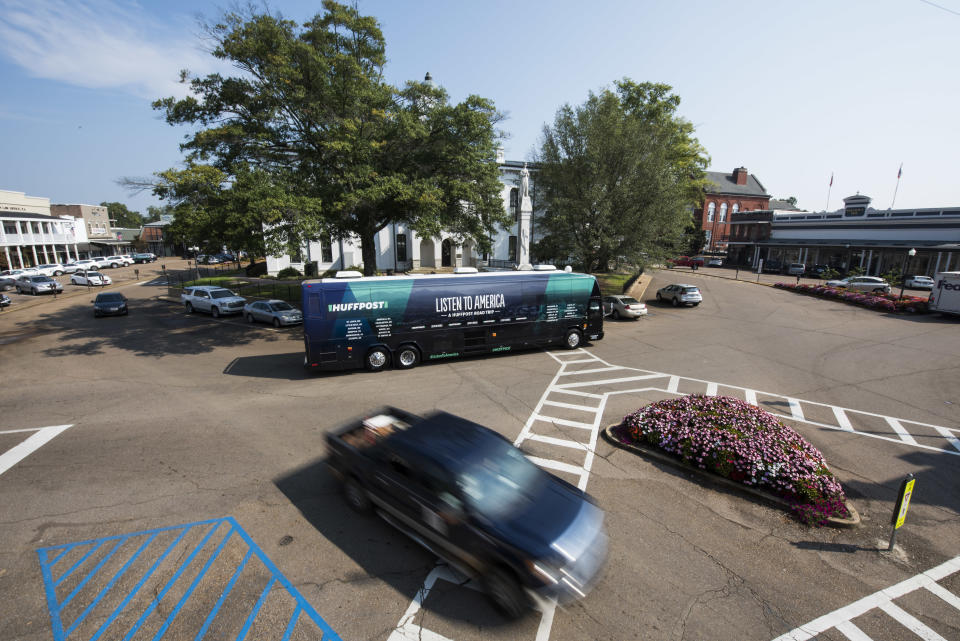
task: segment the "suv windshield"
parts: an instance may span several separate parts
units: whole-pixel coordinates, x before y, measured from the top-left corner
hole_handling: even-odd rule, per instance
[[[218,290],[214,290],[210,292],[211,298],[217,299],[237,296],[232,291],[225,289]]]
[[[524,505],[538,495],[546,479],[545,472],[525,458],[521,452],[507,442],[495,443],[490,449],[480,452],[473,458],[465,462],[458,476],[457,481],[469,506],[479,514],[491,519],[499,518],[517,511]]]

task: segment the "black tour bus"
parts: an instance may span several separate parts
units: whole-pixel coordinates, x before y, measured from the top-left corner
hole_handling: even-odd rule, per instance
[[[453,274],[363,277],[357,272],[339,272],[337,277],[304,281],[302,285],[302,306],[304,318],[305,365],[308,369],[337,370],[364,367],[377,372],[392,364],[401,369],[409,369],[423,361],[557,344],[573,349],[586,341],[604,338],[600,288],[592,275],[562,271],[542,265],[528,271],[478,273],[474,268],[460,268]]]

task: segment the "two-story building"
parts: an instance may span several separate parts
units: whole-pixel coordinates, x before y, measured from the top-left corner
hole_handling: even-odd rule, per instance
[[[23,192],[0,190],[0,269],[11,269],[29,267],[47,263],[68,262],[81,257],[81,247],[87,243],[86,230],[71,217],[51,215],[51,206],[48,198],[28,196]]]
[[[119,237],[112,227],[107,207],[95,205],[77,204],[51,204],[50,209],[51,214],[58,216],[69,216],[75,218],[85,229],[88,240],[86,244],[80,247],[82,257],[128,253],[132,248],[132,242]]]
[[[491,252],[480,252],[473,240],[459,245],[449,234],[444,233],[438,238],[423,238],[403,223],[392,224],[380,230],[375,237],[377,256],[377,269],[383,271],[407,271],[412,269],[469,266],[507,268],[532,262],[531,244],[541,237],[536,227],[536,211],[531,197],[536,168],[523,162],[506,160],[499,149],[497,159],[501,184],[501,196],[505,208],[511,215],[512,221],[491,238]],[[308,243],[298,251],[287,255],[267,257],[267,273],[275,274],[287,267],[292,267],[305,274],[309,264],[316,263],[317,274],[328,270],[362,266],[362,254],[359,241],[343,240],[322,240]]]
[[[732,216],[742,211],[767,210],[770,205],[770,196],[757,178],[743,167],[738,167],[730,173],[710,171],[705,172],[708,184],[704,191],[703,203],[699,208],[694,210],[694,220],[705,233],[706,237],[704,252],[723,252],[727,250],[731,229],[730,224]]]

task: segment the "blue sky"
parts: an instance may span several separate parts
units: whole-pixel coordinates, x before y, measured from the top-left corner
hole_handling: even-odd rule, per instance
[[[680,115],[695,124],[697,136],[712,158],[710,169],[722,171],[745,165],[774,197],[797,196],[801,207],[819,211],[827,205],[829,176],[834,175],[830,209],[858,191],[874,198],[874,207],[890,207],[900,163],[904,163],[896,207],[960,206],[955,149],[960,148],[960,64],[960,0],[837,0],[716,2],[693,0],[575,2],[571,1],[481,2],[359,0],[360,11],[379,19],[387,42],[387,79],[396,84],[430,73],[457,101],[473,93],[489,98],[509,117],[501,125],[510,137],[505,144],[508,159],[528,159],[544,127],[564,103],[577,104],[620,77],[668,83],[681,98]],[[123,176],[148,176],[182,161],[178,146],[187,130],[165,124],[150,107],[151,100],[184,91],[176,81],[181,68],[204,74],[219,68],[200,36],[197,15],[215,19],[223,2],[168,0],[0,0],[0,188],[49,198],[56,203],[95,203],[118,200],[140,210],[158,202],[148,194],[130,194],[115,182]],[[301,22],[320,9],[319,1],[275,0],[269,7]]]

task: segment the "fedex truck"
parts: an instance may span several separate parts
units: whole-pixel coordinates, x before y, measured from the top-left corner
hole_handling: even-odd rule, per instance
[[[511,272],[479,273],[473,268],[459,268],[466,273],[372,277],[363,277],[357,272],[341,272],[338,277],[304,281],[302,285],[302,306],[304,319],[305,367],[311,370],[339,370],[364,367],[375,372],[392,365],[403,370],[415,367],[419,362],[556,344],[572,349],[587,341],[604,338],[600,286],[592,275],[560,271],[553,268]]]
[[[960,314],[960,272],[940,272],[935,275],[935,282],[928,300],[928,304],[930,311],[939,311],[943,313]]]

